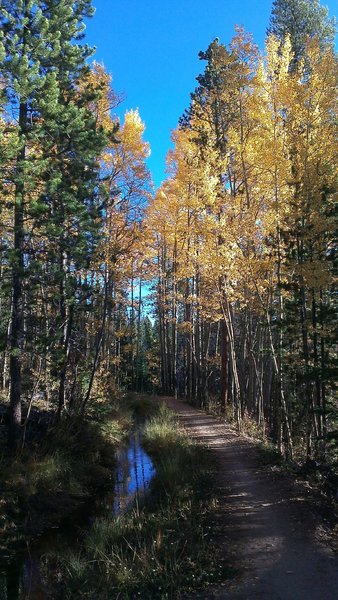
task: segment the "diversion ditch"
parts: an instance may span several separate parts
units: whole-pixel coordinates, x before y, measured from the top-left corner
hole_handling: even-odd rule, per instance
[[[85,502],[82,507],[56,527],[47,531],[34,541],[24,540],[14,555],[6,557],[4,565],[0,565],[0,600],[42,600],[51,597],[41,574],[41,564],[47,554],[61,557],[70,549],[75,549],[83,536],[84,530],[90,526],[94,519],[111,515],[117,516],[125,514],[132,506],[141,502],[145,495],[155,474],[155,468],[151,459],[142,446],[142,430],[138,429],[132,433],[126,441],[121,445],[116,454],[116,465],[113,472],[111,490],[100,497]]]

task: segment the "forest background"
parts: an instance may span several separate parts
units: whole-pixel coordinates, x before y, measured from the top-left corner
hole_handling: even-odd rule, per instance
[[[154,194],[147,162],[151,148],[144,138],[144,125],[136,109],[119,116],[122,95],[111,87],[111,77],[102,64],[89,61],[93,51],[81,41],[85,22],[92,14],[91,2],[19,0],[14,2],[1,1],[1,90],[2,96],[0,166],[1,170],[1,263],[1,376],[4,405],[9,403],[8,440],[13,449],[22,445],[32,408],[43,407],[58,420],[85,413],[92,402],[103,401],[127,389],[181,395],[200,407],[216,406],[241,429],[248,418],[272,438],[283,455],[292,458],[296,452],[301,459],[335,460],[337,438],[335,384],[337,364],[335,273],[336,258],[335,209],[337,194],[337,62],[333,45],[335,24],[317,1],[278,0],[274,2],[265,49],[260,50],[240,26],[227,47],[216,37],[199,56],[203,64],[191,102],[172,135],[173,145],[167,156],[168,177]],[[151,290],[150,307],[143,302],[143,289]]]

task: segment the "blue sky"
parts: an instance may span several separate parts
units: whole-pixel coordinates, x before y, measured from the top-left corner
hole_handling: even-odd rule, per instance
[[[124,93],[126,98],[121,108],[122,112],[131,108],[138,108],[141,116],[146,125],[146,139],[151,145],[151,156],[148,163],[157,187],[165,177],[165,156],[170,146],[170,133],[177,125],[178,119],[189,104],[191,92],[196,85],[195,77],[202,71],[205,65],[198,60],[198,52],[205,49],[216,36],[226,45],[234,34],[234,24],[243,25],[247,31],[251,31],[257,44],[262,48],[271,10],[272,0],[243,0],[239,2],[235,0],[92,0],[97,13],[87,24],[87,42],[97,48],[95,59],[104,64],[113,77],[114,90]],[[328,5],[330,17],[337,13],[337,0],[322,3]]]

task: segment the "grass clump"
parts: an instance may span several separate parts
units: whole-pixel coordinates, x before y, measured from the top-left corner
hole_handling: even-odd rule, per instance
[[[128,514],[116,517],[109,515],[96,520],[84,537],[81,549],[58,561],[55,571],[62,574],[63,585],[57,584],[57,598],[94,598],[100,600],[125,600],[135,598],[163,599],[176,598],[201,586],[205,587],[224,577],[226,570],[222,561],[216,554],[212,539],[213,526],[210,515],[215,511],[215,500],[210,491],[212,487],[213,464],[210,454],[206,449],[196,445],[178,430],[176,417],[165,406],[159,406],[150,420],[145,424],[143,442],[155,465],[156,473],[152,481],[150,491],[142,507],[137,506]]]
[[[135,393],[129,392],[123,400],[123,405],[120,407],[126,410],[130,411],[135,419],[140,422],[144,422],[150,418],[157,414],[159,407],[158,403],[148,395],[137,394]]]
[[[274,443],[267,439],[259,442],[258,446],[258,455],[260,463],[264,466],[278,466],[278,467],[282,466],[284,461],[282,454],[278,450],[278,449]]]
[[[143,442],[145,449],[153,455],[162,455],[166,449],[170,452],[175,452],[175,442],[181,447],[186,448],[192,444],[190,438],[183,436],[178,427],[178,420],[174,413],[168,409],[165,404],[160,404],[156,413],[146,424],[143,431]]]
[[[120,416],[112,408],[95,412],[95,405],[87,415],[67,417],[60,422],[49,427],[41,438],[35,439],[33,443],[27,444],[13,456],[7,452],[4,444],[0,460],[0,486],[2,490],[2,501],[0,507],[0,521],[3,525],[3,534],[2,550],[11,547],[14,541],[37,536],[45,530],[57,524],[70,514],[76,511],[92,495],[111,486],[112,470],[115,466],[117,446],[132,428],[132,415],[128,411]]]

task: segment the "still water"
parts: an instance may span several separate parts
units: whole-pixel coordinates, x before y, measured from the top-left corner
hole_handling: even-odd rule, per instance
[[[109,514],[116,516],[123,514],[132,506],[143,498],[155,473],[153,463],[141,445],[141,431],[136,431],[130,437],[127,443],[118,450],[117,457],[117,466],[114,474],[111,492],[96,500],[93,506],[84,513],[76,514],[72,520],[68,519],[66,524],[44,534],[35,542],[30,544],[27,542],[26,549],[21,549],[12,560],[7,560],[7,564],[0,565],[0,600],[45,600],[51,597],[42,580],[40,570],[40,561],[44,554],[50,553],[62,555],[68,548],[78,547],[81,533],[97,517]]]
[[[117,456],[118,465],[115,480],[114,491],[114,495],[111,506],[114,515],[123,514],[134,501],[138,501],[145,493],[154,474],[154,467],[150,458],[144,450],[141,444],[140,437],[140,432],[136,432],[130,437],[128,446],[120,449]]]

